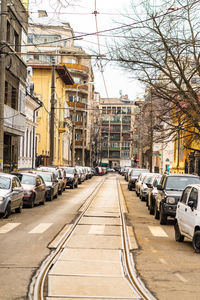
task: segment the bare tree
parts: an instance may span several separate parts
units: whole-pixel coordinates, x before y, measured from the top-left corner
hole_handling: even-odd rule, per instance
[[[150,89],[152,98],[156,103],[157,112],[156,117],[158,124],[163,122],[167,124],[167,131],[165,128],[165,139],[175,139],[178,131],[184,132],[184,136],[187,136],[187,141],[195,140],[199,140],[200,136],[200,99],[199,95],[200,85],[200,45],[199,16],[200,10],[199,1],[191,0],[175,0],[170,2],[165,0],[159,1],[159,6],[154,7],[150,5],[150,0],[144,0],[136,4],[132,3],[132,16],[129,10],[129,15],[126,23],[121,24],[120,35],[122,30],[124,38],[115,38],[113,44],[109,46],[110,59],[118,62],[120,66],[127,71]],[[159,130],[162,130],[162,125]]]

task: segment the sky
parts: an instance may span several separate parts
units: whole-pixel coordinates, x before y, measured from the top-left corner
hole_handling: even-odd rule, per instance
[[[74,5],[65,8],[60,6],[59,2],[65,5],[67,0],[46,0],[46,2],[39,0],[31,0],[30,5],[30,10],[32,15],[35,16],[36,9],[45,9],[49,15],[52,15],[55,10],[57,11],[56,17],[65,22],[69,22],[75,33],[75,35],[79,35],[81,33],[88,33],[95,32],[98,27],[98,31],[105,30],[119,26],[114,20],[118,21],[121,17],[120,14],[124,13],[125,9],[128,9],[130,4],[130,0],[73,0],[70,2]],[[127,94],[130,100],[134,100],[138,97],[142,97],[144,90],[138,81],[130,78],[130,75],[112,63],[104,64],[103,72],[100,72],[99,68],[97,67],[96,60],[93,60],[95,80],[95,91],[99,92],[101,97],[118,98],[120,97],[120,90],[124,96]],[[97,36],[88,36],[81,40],[77,40],[74,44],[84,47],[82,48],[91,54],[93,50],[99,52]],[[105,38],[100,36],[99,39],[100,53],[104,55],[107,51]],[[96,20],[93,12],[95,11],[95,3],[97,14]]]

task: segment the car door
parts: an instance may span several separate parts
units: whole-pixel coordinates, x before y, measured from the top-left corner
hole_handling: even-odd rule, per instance
[[[181,198],[177,205],[176,218],[177,218],[179,227],[182,232],[186,232],[187,231],[186,227],[187,212],[188,208],[186,203],[187,203],[192,187],[188,186],[190,187],[186,187],[185,190],[184,190]]]
[[[184,216],[185,216],[185,219],[182,220],[185,221],[185,229],[187,234],[191,237],[193,237],[195,225],[196,216],[195,216],[197,212],[198,196],[198,192],[197,188],[193,187],[188,198]],[[188,205],[189,200],[190,202],[191,200],[194,204],[192,208],[189,206]]]
[[[40,201],[43,201],[44,197],[45,199],[46,190],[46,186],[44,181],[42,177],[40,176],[38,176],[40,181],[41,192]]]
[[[14,189],[18,187],[18,185],[16,179],[17,178],[12,178],[12,185],[11,200],[11,209],[14,209],[19,206],[18,201],[19,203],[19,191],[18,191]]]

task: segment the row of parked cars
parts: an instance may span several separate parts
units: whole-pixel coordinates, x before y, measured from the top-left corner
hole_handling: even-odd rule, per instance
[[[200,178],[198,175],[184,174],[166,174],[150,173],[147,169],[131,168],[125,168],[122,174],[128,182],[128,190],[134,190],[141,201],[145,201],[150,214],[154,215],[154,219],[158,219],[161,225],[165,225],[169,216],[174,219],[175,240],[179,242],[183,242],[184,238],[190,239],[196,252],[200,253]]]
[[[56,167],[51,166],[47,167],[42,166],[34,170],[23,172],[13,172],[9,174],[5,173],[0,173],[0,216],[6,218],[10,215],[12,211],[19,213],[21,213],[24,206],[27,206],[31,208],[36,204],[40,204],[44,205],[47,200],[51,201],[59,195],[63,195],[62,194],[68,186],[72,189],[76,188],[86,180],[91,178],[95,173],[95,169],[88,167],[83,167],[79,166],[73,167],[62,166]]]

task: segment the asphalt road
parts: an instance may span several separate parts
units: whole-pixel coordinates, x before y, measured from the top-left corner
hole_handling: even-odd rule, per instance
[[[199,283],[200,275],[200,270],[199,265],[200,255],[194,252],[191,241],[186,239],[183,243],[176,242],[174,236],[173,219],[169,220],[166,226],[160,225],[159,221],[154,219],[154,216],[150,215],[145,202],[142,202],[136,195],[135,191],[129,191],[127,187],[127,183],[121,175],[120,177],[120,181],[122,185],[128,208],[128,222],[133,226],[139,249],[132,251],[135,258],[136,268],[140,277],[157,299],[184,300],[200,300],[200,287]]]
[[[100,179],[99,177],[93,177],[92,179],[85,182],[76,189],[72,190],[68,189],[60,196],[51,202],[46,202],[45,206],[36,206],[32,209],[27,208],[23,209],[22,214],[13,213],[8,219],[0,219],[0,276],[1,280],[0,287],[0,299],[7,300],[27,299],[27,293],[30,282],[32,276],[46,256],[50,253],[48,246],[65,225],[71,222],[74,218],[78,210],[83,203],[85,199],[97,184]]]

